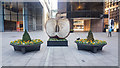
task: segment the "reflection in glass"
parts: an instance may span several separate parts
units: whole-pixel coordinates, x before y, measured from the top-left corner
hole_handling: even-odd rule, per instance
[[[4,15],[4,20],[10,20],[10,15]]]
[[[18,14],[23,14],[23,3],[22,2],[18,2]]]
[[[10,10],[6,9],[4,9],[4,14],[9,14],[10,16]]]

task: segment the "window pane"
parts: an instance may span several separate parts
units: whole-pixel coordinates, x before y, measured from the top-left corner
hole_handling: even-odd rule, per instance
[[[6,9],[4,9],[4,14],[10,14],[10,10]]]
[[[4,14],[10,14],[10,2],[5,2],[4,5]]]
[[[22,2],[18,2],[18,14],[23,14],[23,3]]]
[[[10,20],[10,15],[4,15],[4,20]]]
[[[18,21],[23,21],[23,15],[22,14],[20,15],[19,13],[18,17]]]
[[[17,21],[17,13],[11,11],[11,21]]]
[[[18,7],[16,2],[11,2],[11,6],[10,7],[12,12],[15,12],[17,15],[18,9]]]

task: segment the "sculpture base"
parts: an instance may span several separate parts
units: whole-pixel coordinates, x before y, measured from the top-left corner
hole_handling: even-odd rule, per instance
[[[47,46],[68,46],[68,41],[47,41]]]
[[[65,39],[60,39],[54,38],[50,38],[47,42],[47,46],[68,46],[68,41]]]

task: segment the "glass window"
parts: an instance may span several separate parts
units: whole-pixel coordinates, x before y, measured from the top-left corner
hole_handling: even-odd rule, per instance
[[[5,2],[4,4],[4,8],[10,10],[10,2]]]
[[[4,14],[9,14],[10,16],[10,10],[6,9],[4,9]]]
[[[10,14],[10,3],[9,2],[5,2],[4,5],[4,14]]]
[[[5,2],[4,5],[4,20],[10,20],[10,2]]]
[[[11,8],[11,11],[17,14],[18,10],[18,6],[16,2],[11,2],[11,6],[10,4]]]
[[[86,11],[89,10],[96,11],[103,12],[103,2],[75,2],[72,4],[73,10],[73,11],[86,10]]]
[[[4,15],[4,20],[10,20],[10,15]]]
[[[17,21],[17,13],[16,12],[12,12],[11,10],[11,21]]]
[[[19,13],[18,17],[18,21],[23,21],[23,15],[22,14],[20,15]]]
[[[18,2],[18,14],[23,14],[23,3],[22,2]]]

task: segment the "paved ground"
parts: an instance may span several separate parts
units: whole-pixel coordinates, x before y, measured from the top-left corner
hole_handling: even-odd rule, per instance
[[[69,40],[69,46],[67,47],[47,47],[47,44],[46,44],[49,37],[47,36],[45,32],[41,31],[37,32],[30,32],[31,39],[32,38],[40,38],[44,42],[41,47],[41,50],[39,51],[30,52],[25,54],[20,53],[22,52],[17,52],[13,50],[13,47],[9,45],[10,40],[11,41],[14,41],[16,39],[20,39],[22,36],[23,32],[3,32],[2,35],[2,65],[5,66],[117,66],[118,64],[118,33],[113,33],[113,37],[107,37],[107,34],[102,32],[96,33],[98,32],[94,33],[94,35],[95,39],[104,40],[106,40],[108,44],[103,48],[103,51],[96,53],[95,54],[90,52],[85,51],[77,50],[77,46],[74,42],[78,37],[82,38],[86,38],[87,34],[87,32],[81,32],[71,33],[67,39]]]

